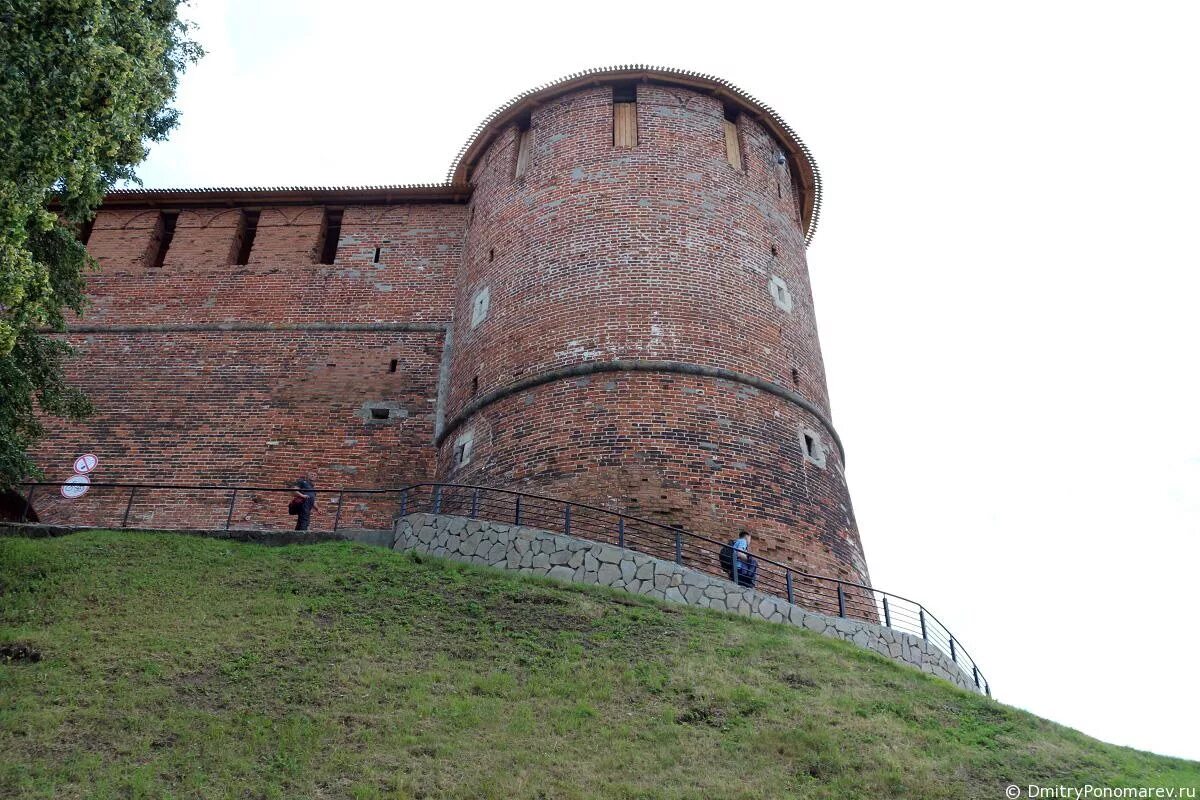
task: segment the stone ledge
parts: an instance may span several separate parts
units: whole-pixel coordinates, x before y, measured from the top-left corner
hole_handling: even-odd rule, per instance
[[[413,550],[465,562],[579,583],[606,586],[662,600],[806,628],[826,636],[842,639],[950,682],[966,690],[979,691],[972,678],[933,645],[915,636],[865,621],[832,617],[806,610],[780,599],[649,555],[534,528],[456,516],[414,513],[397,521],[394,548],[398,550]]]

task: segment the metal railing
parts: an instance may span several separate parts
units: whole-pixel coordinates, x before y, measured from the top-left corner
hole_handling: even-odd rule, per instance
[[[422,483],[389,489],[342,488],[317,492],[335,507],[329,529],[335,531],[346,523],[344,510],[349,499],[358,498],[357,527],[368,527],[362,520],[370,517],[378,528],[391,527],[399,517],[418,512],[454,515],[540,528],[637,551],[748,586],[806,609],[833,616],[867,621],[917,636],[946,655],[973,680],[976,687],[991,696],[990,686],[974,659],[943,623],[916,601],[852,581],[809,573],[751,552],[757,568],[752,585],[738,569],[739,558],[726,551],[728,567],[722,564],[721,552],[730,543],[673,526],[590,505],[533,494],[482,486],[442,483]],[[118,490],[109,498],[107,520],[119,514],[121,528],[162,529],[172,527],[160,519],[142,517],[143,525],[129,525],[134,512],[156,492],[186,493],[194,503],[197,493],[225,493],[219,509],[224,515],[214,527],[232,528],[240,499],[262,511],[260,494],[272,498],[297,491],[294,487],[236,486],[200,484],[92,483],[88,488]],[[283,504],[275,500],[261,517],[268,522],[257,527],[282,528],[273,521],[290,519],[279,512]],[[27,510],[40,487],[64,487],[66,482],[25,482]],[[199,528],[195,507],[178,516],[190,523],[187,527]],[[327,514],[314,515],[312,530],[322,530],[318,525]],[[158,507],[178,508],[178,499],[169,504],[155,501]]]

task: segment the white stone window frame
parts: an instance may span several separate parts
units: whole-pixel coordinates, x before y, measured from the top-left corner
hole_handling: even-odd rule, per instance
[[[472,330],[476,328],[486,320],[490,310],[490,287],[483,287],[476,292],[471,301],[471,324]]]
[[[791,292],[786,282],[783,278],[777,275],[771,275],[768,286],[768,290],[775,305],[784,312],[791,313],[794,307],[794,304]]]
[[[456,469],[468,465],[473,454],[474,434],[473,430],[464,433],[458,436],[455,441],[453,452],[454,468]]]
[[[808,462],[820,468],[825,468],[827,459],[827,450],[819,433],[811,429],[801,426],[798,438],[803,459]]]

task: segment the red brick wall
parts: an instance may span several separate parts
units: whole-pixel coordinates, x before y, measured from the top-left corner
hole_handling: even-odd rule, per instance
[[[96,406],[96,414],[83,424],[58,426],[36,453],[50,480],[65,480],[77,455],[90,451],[101,458],[95,481],[224,484],[279,486],[307,473],[319,487],[389,487],[425,479],[433,471],[433,418],[442,335],[434,332],[202,332],[142,334],[86,334],[71,337],[80,350],[70,378],[89,394]],[[365,419],[364,404],[389,405],[403,410],[397,419],[384,422]],[[64,521],[69,509],[63,502],[49,508],[44,499],[34,504],[44,521]],[[145,498],[135,506],[134,522],[147,525],[155,523]],[[271,509],[236,519],[248,523],[271,523]],[[165,492],[155,496],[162,504],[180,497]],[[354,524],[358,517],[344,510],[341,522]],[[287,523],[275,503],[274,523]],[[393,373],[388,370],[393,357],[404,366]],[[334,507],[324,503],[319,510],[332,515]],[[208,495],[222,506],[223,497]]]
[[[828,417],[828,400],[791,175],[775,161],[779,146],[756,122],[744,117],[737,121],[745,169],[739,172],[727,160],[720,101],[685,89],[642,84],[638,89],[638,147],[613,147],[611,88],[587,89],[549,101],[532,112],[533,155],[524,178],[515,178],[516,128],[501,133],[476,168],[456,306],[448,419],[454,420],[472,398],[554,368],[620,359],[652,360],[727,369],[797,392]],[[650,513],[664,521],[731,533],[744,525],[760,535],[768,551],[802,567],[866,582],[867,573],[832,431],[792,402],[735,383],[675,375],[594,375],[585,389],[563,380],[504,399],[465,419],[440,447],[439,473],[453,480],[526,489]],[[802,460],[800,427],[818,432],[829,455],[822,468]],[[455,439],[473,430],[476,447],[469,466],[453,468]],[[785,280],[794,302],[790,313],[777,308],[768,289],[772,275]],[[488,317],[473,328],[471,302],[484,286],[491,293]]]
[[[774,186],[776,144],[751,120],[740,121],[747,172],[737,171],[726,161],[722,106],[715,99],[680,89],[643,85],[638,94],[639,147],[613,148],[611,88],[601,87],[553,100],[532,113],[534,151],[525,179],[515,180],[515,127],[506,131],[484,156],[473,177],[475,187],[456,307],[455,353],[450,413],[464,405],[475,375],[483,392],[524,375],[583,360],[626,358],[676,359],[749,372],[793,388],[792,369],[798,370],[800,392],[827,411],[827,392],[814,319],[801,231],[787,173],[781,199]],[[772,273],[787,280],[796,305],[792,315],[778,311],[767,290]],[[489,321],[472,331],[470,300],[484,285],[491,290]]]
[[[162,268],[147,267],[142,255],[151,247],[159,212],[100,211],[88,246],[102,268],[88,277],[92,306],[85,319],[90,324],[194,323],[244,321],[285,323],[308,322],[385,322],[408,321],[447,322],[450,317],[461,247],[464,207],[456,205],[426,204],[387,207],[352,207],[345,210],[339,250],[334,265],[313,263],[323,212],[317,207],[263,209],[248,265],[230,264],[241,211],[209,209],[181,212],[174,237]],[[379,263],[373,263],[375,247],[381,250]]]
[[[80,352],[71,366],[71,379],[87,391],[97,414],[81,424],[50,420],[51,432],[35,455],[51,480],[66,479],[75,455],[91,451],[101,457],[95,481],[281,485],[306,472],[319,487],[390,487],[427,478],[433,473],[435,407],[444,336],[438,325],[449,321],[465,208],[448,203],[346,208],[335,264],[313,263],[324,211],[317,207],[263,208],[248,265],[232,265],[242,213],[237,209],[182,210],[163,266],[150,267],[159,227],[159,211],[100,211],[88,245],[102,267],[88,278],[92,308],[74,326],[90,332],[71,335]],[[194,498],[189,509],[180,509],[180,493],[159,492],[136,500],[130,522],[144,525],[225,521],[226,498],[215,495]],[[126,494],[96,489],[85,499],[68,503],[45,496],[34,504],[45,521],[84,519],[102,502],[109,516],[123,514]],[[288,525],[282,497],[242,498],[235,509],[234,523]],[[345,503],[340,524],[384,524],[390,518],[363,497]],[[315,330],[295,328],[325,324],[387,327],[417,322],[428,330]],[[404,417],[383,423],[363,410],[372,403],[396,408]],[[328,523],[337,506],[323,501],[313,524]],[[216,330],[220,326],[274,326],[272,331]],[[170,330],[183,324],[200,330]]]
[[[473,167],[471,202],[346,207],[335,264],[318,264],[325,209],[317,206],[263,207],[248,265],[235,265],[241,210],[217,207],[183,210],[163,266],[152,266],[161,227],[159,211],[103,210],[88,244],[103,266],[89,284],[94,303],[74,339],[83,350],[72,372],[97,403],[98,415],[82,425],[57,424],[39,454],[51,477],[63,477],[76,454],[92,450],[102,457],[96,479],[282,483],[307,470],[319,485],[395,486],[433,475],[591,501],[726,538],[744,526],[758,535],[757,548],[797,568],[864,581],[868,578],[832,429],[793,178],[775,159],[780,145],[750,117],[737,120],[744,169],[727,162],[722,104],[713,96],[682,88],[642,84],[638,90],[638,146],[626,150],[613,147],[611,87],[590,87],[546,101],[531,111],[532,151],[526,174],[516,179],[516,127],[502,131]],[[615,372],[547,382],[468,413],[472,400],[549,370],[621,359],[728,370],[743,381],[671,373]],[[436,325],[452,322],[453,340],[445,415],[453,428],[438,449],[433,444],[444,333]],[[234,523],[276,525],[282,500],[270,497],[239,499]],[[135,503],[132,519],[143,525],[178,518],[179,504],[156,497]],[[343,524],[370,524],[386,518],[387,502],[343,504]],[[386,426],[363,418],[370,402],[390,403],[407,416]],[[476,437],[470,465],[453,465],[454,443],[467,431]],[[805,429],[821,438],[825,463],[814,464],[801,453]],[[787,283],[793,308],[781,310],[768,291],[773,275]],[[473,327],[471,302],[483,287],[491,293],[488,317]],[[87,501],[43,507],[50,517],[107,500],[97,491]],[[313,330],[344,325],[409,325],[409,330]],[[202,511],[223,524],[227,498],[212,498]],[[748,385],[745,381],[769,383],[812,406]],[[123,500],[113,495],[111,513],[123,514]]]
[[[460,482],[492,485],[579,500],[731,540],[742,527],[755,534],[754,549],[800,570],[857,580],[867,575],[837,450],[828,453],[823,469],[803,460],[795,432],[801,425],[816,428],[820,424],[801,409],[758,390],[733,382],[681,375],[611,373],[552,382],[495,403],[473,416],[469,424],[476,438],[469,465],[451,470],[452,447],[442,447],[438,468]]]

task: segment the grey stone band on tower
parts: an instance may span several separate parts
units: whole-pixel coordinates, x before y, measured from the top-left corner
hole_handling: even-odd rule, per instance
[[[559,380],[602,373],[631,372],[671,373],[714,378],[742,384],[757,389],[795,404],[816,418],[829,433],[845,463],[844,447],[831,421],[812,403],[801,395],[764,379],[736,371],[676,361],[625,360],[587,362],[541,372],[486,393],[467,403],[448,423],[441,427],[434,441],[439,446],[448,436],[474,414],[492,404],[532,388]]]

